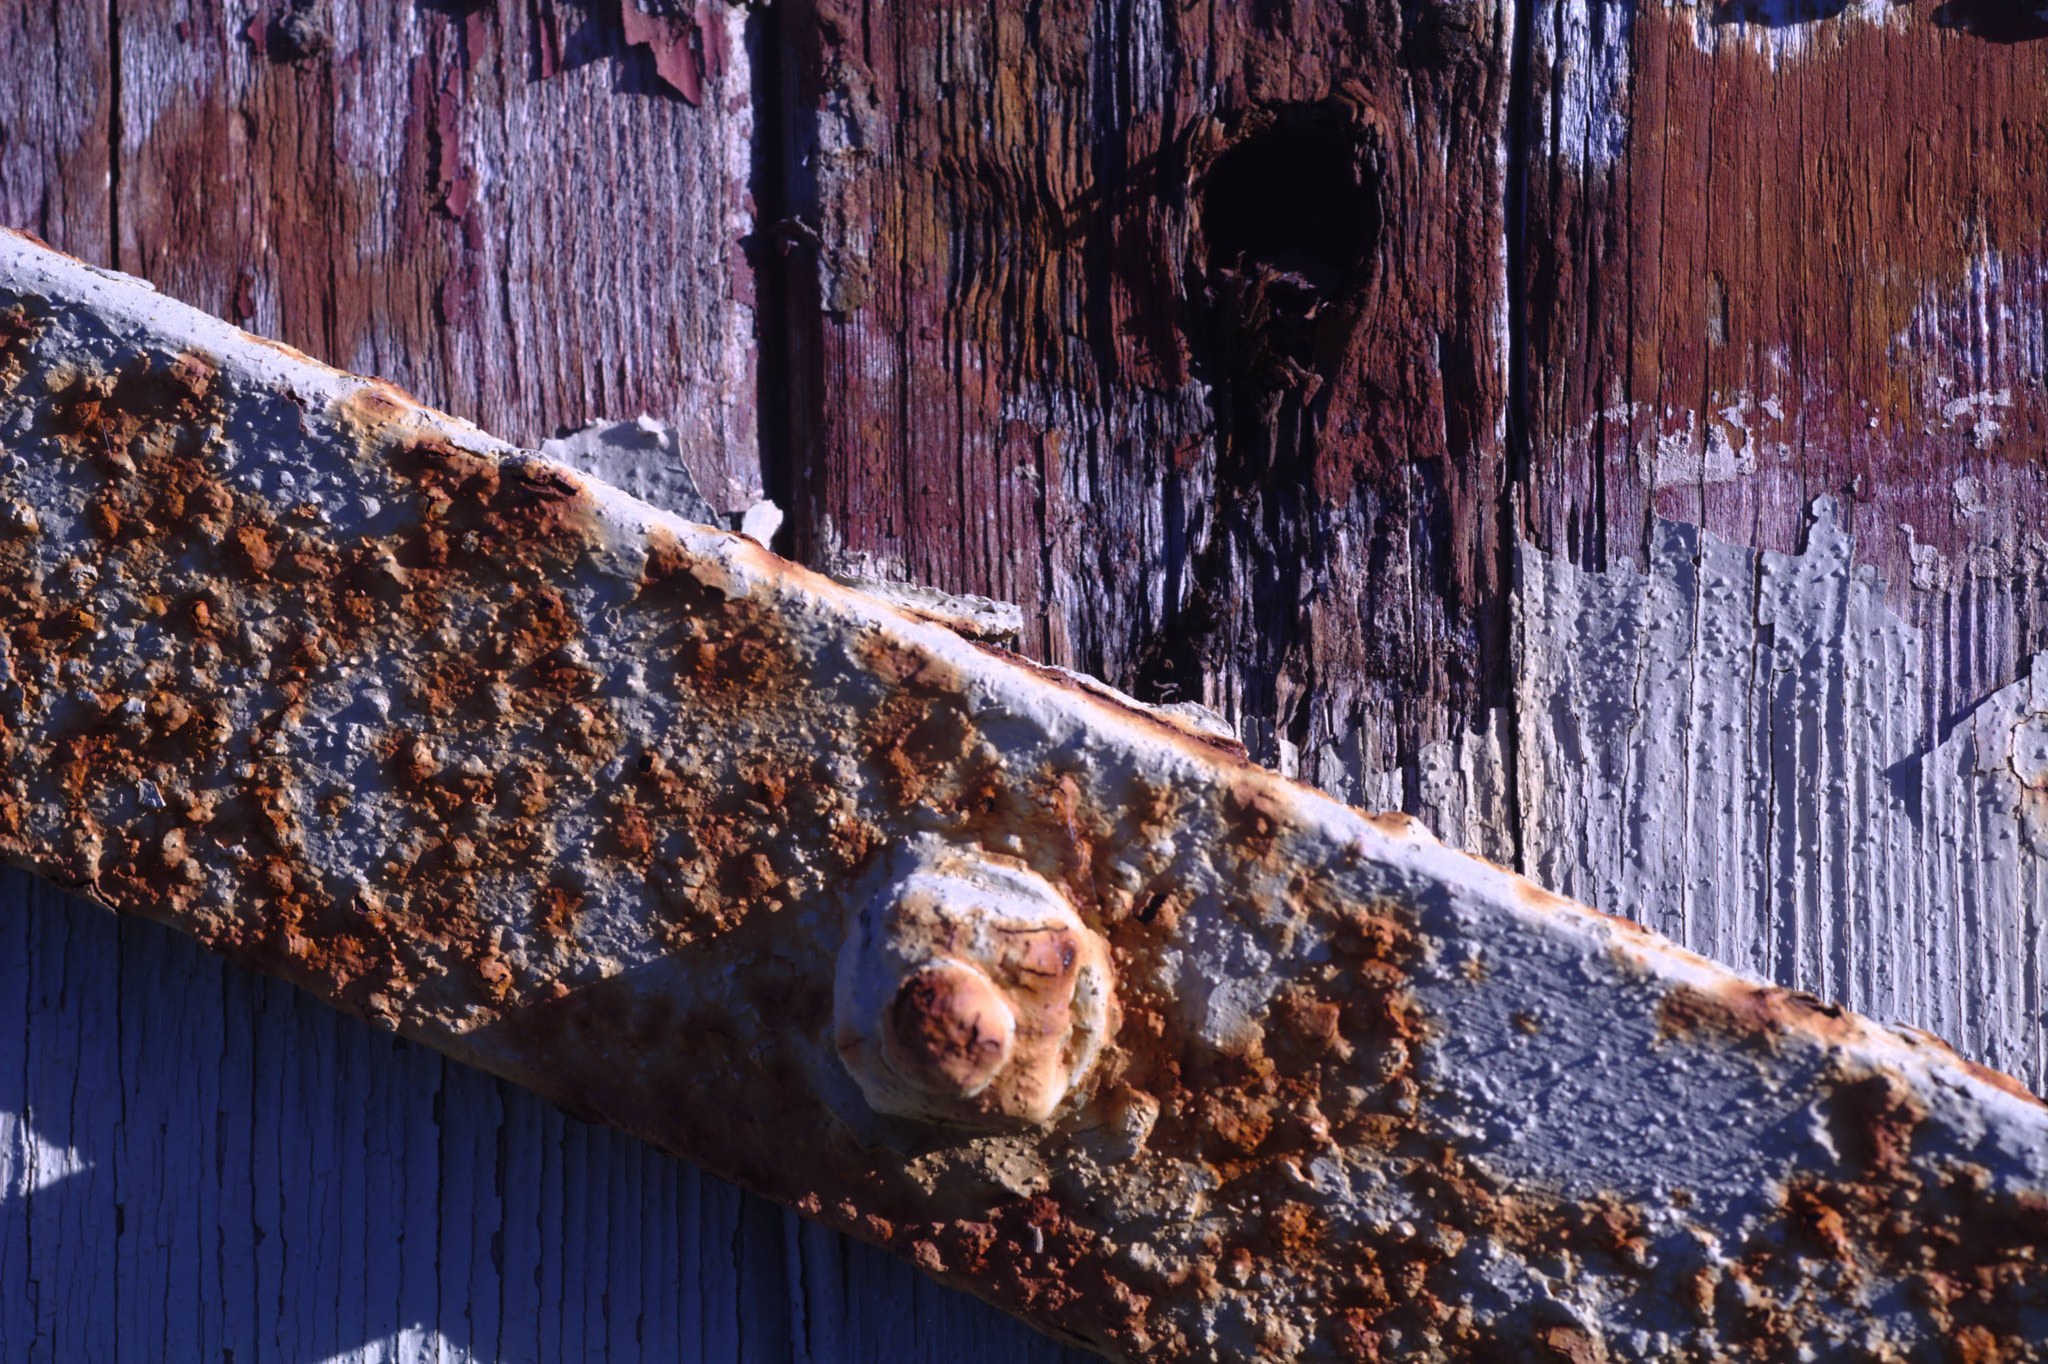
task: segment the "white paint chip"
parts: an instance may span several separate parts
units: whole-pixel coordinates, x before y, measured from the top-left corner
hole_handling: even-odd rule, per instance
[[[749,507],[741,518],[740,532],[764,547],[769,546],[784,520],[784,513],[773,500],[762,499]]]

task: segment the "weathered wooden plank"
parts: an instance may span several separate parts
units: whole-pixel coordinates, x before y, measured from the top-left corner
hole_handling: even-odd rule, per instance
[[[1693,523],[1734,544],[1795,552],[1814,496],[1835,496],[1861,562],[1877,568],[1898,610],[1926,633],[1931,653],[1921,678],[1924,725],[1936,726],[2015,678],[2048,640],[2039,513],[2048,502],[2048,345],[2042,338],[2048,255],[2048,43],[1986,41],[1957,16],[1868,0],[1811,7],[1828,18],[1794,19],[1799,7],[1560,0],[1538,6],[1532,36],[1528,338],[1529,449],[1522,526],[1533,543],[1582,567],[1646,563],[1659,517]]]
[[[0,1361],[273,1358],[355,1364],[439,1360],[542,1364],[563,1359],[758,1361],[1082,1358],[885,1254],[814,1227],[621,1135],[568,1118],[538,1098],[326,1009],[280,983],[236,971],[160,925],[116,917],[9,871],[0,882],[0,1188]]]
[[[1986,41],[1969,7],[1636,5],[1560,0],[1536,7],[1531,36],[1526,416],[1515,657],[1516,801],[1458,807],[1457,821],[1517,827],[1524,868],[1548,884],[1644,922],[1719,959],[1949,1038],[1971,1055],[2043,1086],[2041,847],[2029,832],[2038,776],[2014,765],[2032,725],[2030,661],[2048,644],[2045,273],[2048,262],[2048,44]],[[1445,751],[1446,771],[1469,779],[1492,755],[1470,744]]]
[[[441,407],[529,444],[596,419],[649,412],[675,425],[704,492],[722,508],[742,508],[761,495],[754,393],[752,276],[740,243],[752,229],[749,181],[753,116],[742,10],[711,7],[728,59],[694,107],[656,76],[648,49],[627,44],[616,6],[429,4],[330,6],[129,0],[120,5],[120,265],[179,298],[349,368],[385,376]]]
[[[1536,876],[1568,893],[1630,911],[1697,951],[1871,1014],[1923,1026],[2040,1090],[2048,1081],[2041,1015],[2042,933],[2040,795],[2014,772],[2014,743],[2041,727],[2043,660],[1926,747],[1917,709],[1926,647],[1921,632],[1889,610],[1871,568],[1853,566],[1853,546],[1826,502],[1801,556],[1752,551],[1681,523],[1662,522],[1646,573],[1619,564],[1600,574],[1524,548],[1517,593],[1521,840]]]
[[[111,264],[115,224],[112,199],[113,155],[108,133],[115,102],[115,80],[107,5],[52,5],[10,0],[0,7],[0,68],[9,74],[0,83],[0,223],[36,234],[94,263]]]
[[[1387,4],[957,7],[930,5],[796,5],[787,115],[796,266],[791,282],[800,448],[809,451],[797,544],[816,562],[873,559],[903,577],[1020,602],[1033,655],[1092,672],[1149,700],[1205,702],[1236,721],[1256,756],[1349,793],[1363,771],[1399,766],[1499,681],[1506,631],[1501,520],[1506,356],[1503,137],[1511,17],[1505,6]]]

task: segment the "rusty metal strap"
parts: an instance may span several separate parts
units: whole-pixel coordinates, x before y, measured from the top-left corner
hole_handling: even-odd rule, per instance
[[[1025,663],[501,443],[382,384],[344,375],[17,236],[0,239],[0,531],[0,841],[6,857],[118,910],[166,920],[233,958],[694,1160],[1109,1355],[1153,1359],[2036,1359],[2048,1334],[2048,1114],[2033,1097],[1935,1043],[1754,983],[1440,845],[1404,817],[1368,817],[1246,762],[1237,749],[1104,689]]]

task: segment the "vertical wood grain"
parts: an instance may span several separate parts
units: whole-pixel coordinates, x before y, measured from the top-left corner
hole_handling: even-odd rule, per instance
[[[748,193],[753,122],[742,10],[719,8],[734,54],[702,106],[688,105],[655,75],[647,49],[626,44],[615,5],[420,3],[305,6],[289,0],[121,0],[118,14],[120,268],[148,277],[167,293],[347,369],[386,376],[432,404],[527,445],[592,420],[647,412],[674,423],[700,485],[721,509],[749,505],[762,488],[754,409],[752,274],[741,242],[753,229]],[[279,27],[295,15],[312,25],[295,45]]]
[[[744,47],[701,107],[677,98],[607,4],[446,0],[320,8],[326,27],[286,42],[289,0],[119,0],[113,6],[0,4],[0,210],[67,251],[149,276],[168,292],[530,443],[594,417],[666,416],[707,494],[729,510],[780,478],[794,488],[801,553],[1022,604],[1029,651],[1161,700],[1199,699],[1231,714],[1259,755],[1353,800],[1420,811],[1445,836],[1730,962],[1941,1034],[2041,1085],[2045,886],[2012,737],[2048,708],[2035,659],[2048,645],[2048,36],[1972,3],[1396,0],[953,7],[800,1],[775,7],[765,95]],[[120,922],[14,877],[0,891],[0,1359],[1053,1359],[1061,1349],[899,1265],[515,1091],[224,968],[157,927]],[[1300,152],[1305,173],[1372,184],[1357,267],[1258,233],[1232,215],[1290,186],[1243,169]],[[789,275],[762,351],[746,241]],[[758,429],[787,423],[792,465],[763,475]],[[776,137],[750,183],[756,118]],[[757,353],[776,360],[757,412]]]
[[[2048,27],[2002,5],[1544,0],[1530,14],[1522,310],[1525,464],[1520,473],[1512,800],[1458,805],[1459,783],[1441,782],[1458,826],[1516,826],[1523,869],[1552,888],[1638,920],[1718,960],[1875,1015],[1933,1030],[1971,1057],[2046,1085],[2039,788],[2023,757],[2048,623],[2048,41]],[[1448,772],[1469,775],[1489,754],[1472,744],[1442,750]]]
[[[1397,766],[1496,694],[1506,630],[1502,519],[1507,344],[1504,120],[1513,11],[1503,4],[1165,4],[1120,0],[1104,5],[797,4],[785,113],[793,236],[791,285],[801,553],[1021,604],[1028,652],[1160,701],[1203,701],[1239,725],[1255,757],[1353,796],[1360,768]]]
[[[1834,503],[1822,501],[1798,556],[1746,549],[1685,523],[1661,522],[1646,569],[1583,570],[1525,545],[1519,560],[1517,651],[1522,845],[1541,884],[1637,920],[1700,954],[1877,1018],[1926,1029],[2039,1091],[2048,1083],[2040,969],[2048,956],[2048,795],[2021,780],[2027,735],[2048,730],[2048,656],[1936,736],[1919,724],[1926,639],[1889,607],[1874,568],[1859,565]]]
[[[9,870],[0,884],[0,1361],[82,1360],[391,1361],[774,1361],[1057,1360],[1082,1358],[878,1250],[853,1244],[616,1133],[566,1117],[539,1098],[327,1009],[281,983],[237,971],[163,926],[116,917]]]
[[[91,263],[111,265],[114,227],[112,195],[113,151],[108,137],[115,104],[115,65],[106,4],[53,5],[11,0],[0,6],[0,69],[9,74],[0,83],[0,212],[9,226],[32,232]]]
[[[1938,725],[2014,679],[2048,642],[2048,552],[2040,534],[2048,482],[2048,33],[1978,21],[2005,6],[1855,3],[1825,5],[1541,0],[1532,21],[1526,297],[1528,466],[1522,478],[1522,535],[1582,568],[1645,564],[1659,519],[1691,522],[1734,544],[1794,553],[1813,497],[1834,497],[1861,562],[1876,568],[1901,613],[1925,632],[1931,655],[1919,678],[1923,725]]]

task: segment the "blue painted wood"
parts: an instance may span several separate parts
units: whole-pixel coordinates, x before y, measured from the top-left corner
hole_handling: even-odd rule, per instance
[[[124,920],[11,871],[0,873],[0,1361],[221,1361],[225,1364],[422,1364],[426,1361],[790,1361],[794,1364],[910,1364],[924,1360],[1073,1364],[1085,1359],[883,1253],[814,1226],[622,1135],[569,1118],[537,1097],[332,1011],[286,985],[232,969],[160,925]]]

